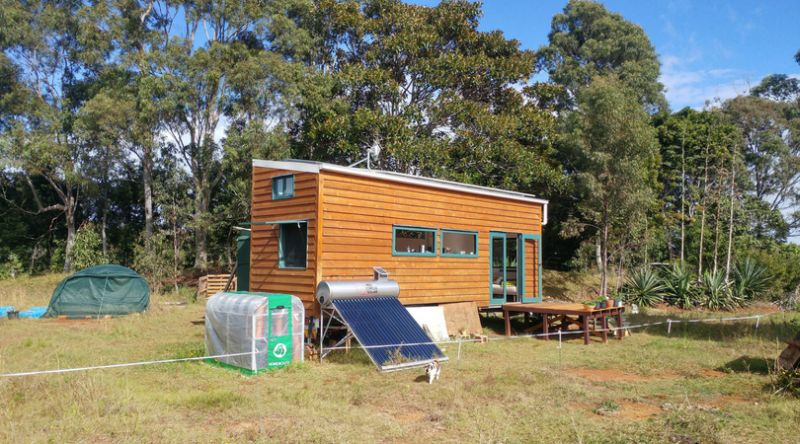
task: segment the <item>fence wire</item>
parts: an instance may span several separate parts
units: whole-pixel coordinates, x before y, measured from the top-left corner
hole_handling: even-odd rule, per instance
[[[182,358],[143,361],[81,367],[30,371],[0,374],[0,378],[8,378],[67,373],[106,369],[154,365],[227,358],[241,356],[253,355],[253,351],[249,352]],[[437,344],[435,345],[458,344],[458,356],[460,360],[461,350],[461,345],[467,343],[491,342],[529,338],[558,337],[560,342],[562,336],[584,334],[584,330],[560,331],[553,333],[547,332],[543,333],[507,336],[461,339],[442,341],[430,341],[414,343],[387,344],[371,346],[354,345],[354,346],[325,347],[319,352],[338,350],[380,348]],[[633,330],[662,325],[667,325],[669,335],[673,324],[706,322],[710,323],[749,320],[756,320],[755,328],[758,329],[761,319],[779,314],[779,312],[746,316],[697,319],[667,319],[663,321],[642,323],[589,330],[594,333],[615,332],[619,330]]]

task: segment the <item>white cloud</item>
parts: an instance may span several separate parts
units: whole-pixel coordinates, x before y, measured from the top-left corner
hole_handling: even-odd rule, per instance
[[[682,58],[672,55],[666,55],[662,57],[662,73],[660,80],[666,89],[666,96],[673,109],[680,109],[686,106],[700,109],[705,106],[706,102],[713,102],[717,99],[723,101],[741,94],[746,94],[754,84],[751,75],[740,70],[728,68],[696,69],[687,68],[692,62],[701,59],[696,53],[691,56]]]

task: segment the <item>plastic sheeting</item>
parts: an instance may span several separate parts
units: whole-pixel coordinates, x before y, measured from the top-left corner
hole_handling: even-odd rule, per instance
[[[284,295],[272,295],[267,293],[223,292],[215,295],[207,300],[205,317],[206,339],[206,348],[208,356],[222,356],[215,359],[224,364],[254,372],[260,371],[274,366],[269,362],[272,355],[275,360],[275,353],[269,353],[272,340],[279,336],[291,336],[291,362],[302,362],[304,351],[304,306],[298,297]],[[289,297],[291,301],[290,310],[283,308],[270,310],[270,297]],[[291,312],[291,323],[286,322],[287,311]]]

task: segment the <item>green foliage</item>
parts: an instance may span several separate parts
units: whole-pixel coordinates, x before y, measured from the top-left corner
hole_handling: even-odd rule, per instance
[[[700,290],[702,293],[701,305],[712,310],[732,310],[738,307],[742,302],[738,296],[734,294],[733,290],[729,282],[725,280],[724,272],[720,270],[715,271],[705,271],[700,279]]]
[[[766,268],[757,263],[754,259],[747,257],[736,266],[735,271],[735,280],[733,290],[737,297],[743,301],[748,301],[759,297],[766,293],[770,286],[770,277]]]
[[[567,228],[579,233],[589,227],[593,227],[598,238],[601,250],[603,280],[606,281],[610,251],[630,249],[633,243],[642,239],[647,227],[647,213],[653,206],[655,194],[653,189],[658,162],[658,146],[654,131],[649,122],[649,118],[632,93],[621,81],[611,78],[597,78],[579,94],[578,110],[570,115],[567,121],[568,132],[564,142],[568,162],[574,170],[577,217]],[[606,285],[602,285],[601,293],[605,295]]]
[[[662,282],[660,276],[653,268],[643,267],[631,271],[626,279],[625,284],[622,290],[625,302],[631,304],[636,304],[643,307],[651,307],[663,300],[666,288]]]
[[[7,279],[9,278],[14,279],[23,272],[23,268],[22,263],[19,257],[15,253],[10,253],[4,260],[6,261],[0,262],[0,279]]]
[[[106,263],[107,259],[102,253],[102,242],[99,234],[94,224],[89,222],[84,224],[77,230],[74,241],[74,245],[70,254],[70,259],[75,271]]]
[[[591,83],[596,77],[613,75],[635,94],[638,101],[652,111],[667,111],[667,105],[663,95],[663,87],[658,81],[660,66],[656,52],[647,35],[641,27],[625,19],[621,15],[609,12],[600,2],[577,0],[570,0],[562,12],[553,17],[547,45],[537,51],[537,65],[548,72],[551,81],[564,88],[557,100],[562,107],[572,107],[581,89]]]
[[[701,295],[695,285],[696,279],[690,270],[684,265],[675,263],[663,273],[663,277],[665,301],[671,305],[674,305],[684,309],[688,309],[697,305],[700,301]]]

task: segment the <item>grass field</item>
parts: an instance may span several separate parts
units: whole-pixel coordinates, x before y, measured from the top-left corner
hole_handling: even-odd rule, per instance
[[[623,341],[596,342],[587,347],[578,339],[569,339],[559,351],[556,341],[517,339],[464,345],[458,361],[452,345],[439,382],[429,386],[419,370],[380,375],[361,352],[336,355],[322,364],[310,362],[254,377],[198,362],[52,375],[0,379],[0,442],[425,442],[690,442],[726,443],[749,442],[779,443],[800,442],[800,399],[772,394],[770,366],[786,340],[800,329],[799,314],[780,314],[761,320],[758,331],[753,323],[673,325],[670,336],[662,326],[636,331]],[[177,296],[153,297],[151,311],[143,315],[92,321],[0,320],[0,373],[203,355],[203,328],[189,322],[202,317],[204,304],[168,305],[160,303]],[[0,305],[44,305],[59,279],[57,275],[0,282]],[[666,313],[654,311],[629,321],[666,319]],[[497,334],[500,319],[486,319],[487,331]],[[671,312],[669,318],[688,315]]]

